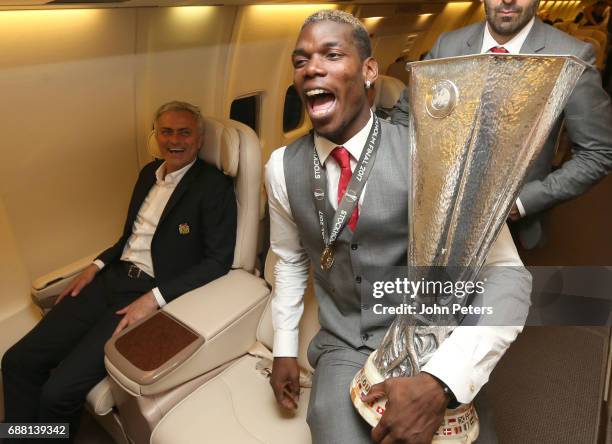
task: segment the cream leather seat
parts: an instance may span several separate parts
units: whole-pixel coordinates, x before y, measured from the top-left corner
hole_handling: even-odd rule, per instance
[[[591,44],[593,47],[596,57],[596,65],[599,70],[604,70],[607,53],[608,38],[607,33],[595,27],[580,27],[572,30],[572,35],[578,39]]]
[[[388,118],[393,107],[395,105],[406,86],[402,81],[396,78],[380,74],[374,85],[376,93],[374,101],[377,115],[382,118]]]
[[[87,408],[118,443],[131,441],[135,443],[148,443],[151,430],[163,415],[175,404],[205,381],[213,376],[230,361],[244,354],[254,341],[256,327],[271,292],[256,268],[257,241],[261,216],[261,147],[256,134],[247,126],[235,121],[205,118],[205,137],[199,157],[234,178],[238,212],[236,244],[232,269],[227,275],[182,296],[158,311],[186,326],[198,336],[199,347],[190,349],[194,358],[183,366],[171,361],[165,368],[163,377],[153,371],[146,371],[153,380],[131,380],[132,374],[121,366],[123,357],[111,345],[137,327],[133,325],[107,343],[107,352],[115,353],[115,360],[105,359],[110,375],[93,388],[87,396]],[[94,256],[92,255],[35,280],[32,285],[32,295],[35,302],[44,309],[51,307],[55,298],[74,276],[90,263]],[[152,133],[149,139],[149,151],[152,157],[161,157],[154,137]],[[244,334],[232,336],[228,341],[225,332],[235,332],[235,324],[244,330]],[[203,311],[199,304],[204,301],[210,305]],[[168,369],[168,365],[181,367]]]
[[[594,39],[599,43],[601,50],[605,52],[607,50],[608,40],[608,36],[605,28],[594,27],[590,26],[583,27],[579,27],[572,32],[573,36],[586,36],[590,37]]]
[[[403,58],[391,64],[390,64],[386,71],[386,75],[400,80],[404,83],[407,84],[409,80],[409,73],[406,69],[406,64],[409,63],[409,60]]]
[[[178,404],[159,422],[151,437],[151,444],[180,444],[208,442],[232,444],[278,443],[307,444],[311,443],[310,431],[306,423],[306,414],[310,393],[310,377],[312,370],[306,358],[306,351],[309,342],[319,329],[316,303],[310,286],[306,293],[304,312],[300,325],[300,353],[298,359],[302,374],[300,379],[301,391],[298,409],[294,414],[285,412],[277,406],[269,381],[269,372],[271,368],[273,334],[270,305],[268,304],[257,329],[257,340],[246,355],[239,359]],[[271,283],[275,258],[270,250],[266,264],[266,279]]]

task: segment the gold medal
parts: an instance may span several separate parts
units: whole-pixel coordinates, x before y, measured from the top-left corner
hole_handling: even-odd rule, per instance
[[[321,269],[326,271],[330,269],[331,269],[332,266],[334,262],[334,251],[333,246],[329,245],[325,247],[321,256]]]

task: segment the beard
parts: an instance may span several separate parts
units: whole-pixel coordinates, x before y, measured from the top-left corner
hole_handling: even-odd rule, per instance
[[[535,1],[525,8],[518,7],[516,4],[502,4],[496,7],[491,7],[486,0],[484,2],[484,3],[487,22],[494,32],[503,36],[511,36],[519,32],[536,14],[539,4],[539,0]],[[518,14],[514,17],[504,17],[498,14],[503,10],[511,10]]]

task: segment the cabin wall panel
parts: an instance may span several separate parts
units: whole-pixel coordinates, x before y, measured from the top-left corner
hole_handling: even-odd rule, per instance
[[[483,7],[480,3],[468,2],[455,2],[453,3],[447,3],[441,13],[436,15],[427,32],[421,33],[412,48],[409,55],[409,59],[414,60],[418,60],[421,53],[427,53],[432,48],[440,34],[457,29],[468,24],[478,21],[480,16],[476,12]]]
[[[130,194],[138,169],[134,140],[134,72],[135,10],[110,9],[106,10],[0,12],[0,50],[3,55],[0,67],[0,117],[4,135],[0,146],[0,193],[15,240],[29,277],[34,278],[81,257],[103,249],[115,241],[121,230]],[[76,13],[83,22],[74,21]]]
[[[390,65],[400,56],[404,56],[408,55],[418,35],[426,33],[436,15],[433,13],[416,13],[414,14],[400,14],[392,16],[367,18],[363,19],[365,25],[372,37],[372,43],[374,55],[378,61],[380,73],[385,73]]]
[[[385,74],[389,66],[401,55],[408,44],[411,34],[404,34],[402,35],[393,35],[376,38],[373,43],[373,54],[377,61],[379,66],[379,74]]]
[[[293,80],[293,71],[290,60],[302,24],[305,18],[317,10],[335,7],[324,5],[272,6],[248,6],[241,8],[236,24],[231,55],[227,90],[224,106],[224,115],[228,117],[232,101],[238,97],[262,91],[260,114],[260,137],[263,147],[263,158],[265,162],[273,150],[287,143],[305,130],[309,126],[308,118],[299,130],[292,131],[290,135],[284,135],[282,129],[282,119],[284,99],[286,90]]]
[[[2,247],[0,250],[0,322],[30,304],[27,296],[29,292],[29,284],[28,275],[21,255],[4,205],[0,198],[0,244]],[[5,350],[0,350],[1,354]]]

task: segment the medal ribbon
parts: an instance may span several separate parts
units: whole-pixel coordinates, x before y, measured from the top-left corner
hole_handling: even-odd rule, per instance
[[[373,114],[373,123],[360,157],[346,190],[338,205],[332,221],[332,229],[328,237],[327,220],[325,209],[325,201],[327,193],[327,178],[321,167],[321,163],[317,151],[313,148],[313,167],[311,179],[314,202],[317,211],[323,242],[326,248],[333,247],[337,238],[346,225],[358,202],[373,165],[380,143],[381,127],[377,116]]]

